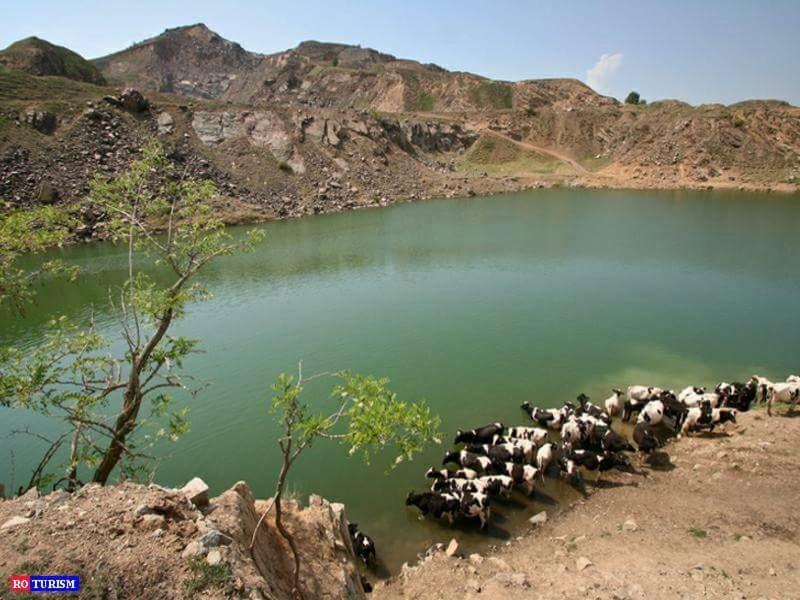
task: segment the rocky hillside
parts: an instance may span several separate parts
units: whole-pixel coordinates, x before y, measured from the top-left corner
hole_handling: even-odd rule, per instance
[[[207,486],[197,477],[180,490],[128,483],[104,488],[91,483],[71,495],[59,490],[41,498],[35,490],[13,500],[0,501],[0,596],[6,597],[8,577],[14,574],[64,573],[81,575],[81,597],[146,599],[239,597],[253,599],[290,600],[293,564],[289,548],[268,516],[259,530],[252,553],[248,548],[257,522],[270,503],[254,499],[247,485],[241,481],[215,499],[209,499]],[[345,508],[313,495],[305,509],[292,501],[284,501],[285,523],[295,538],[302,559],[301,582],[305,598],[364,598],[364,591],[347,530]]]
[[[455,73],[356,46],[310,42],[274,55],[253,54],[200,25],[174,29],[94,62],[110,85],[98,85],[60,76],[37,76],[24,69],[0,67],[0,204],[8,209],[43,202],[72,202],[84,198],[93,175],[115,176],[135,158],[146,138],[160,137],[174,160],[197,176],[213,179],[221,190],[219,212],[227,221],[262,220],[350,209],[429,197],[483,194],[554,185],[655,188],[712,187],[797,191],[800,184],[800,109],[778,101],[751,101],[729,106],[709,105],[695,107],[675,101],[654,102],[645,106],[622,105],[573,80],[492,81],[469,73]],[[88,211],[83,233],[87,238],[102,236],[103,215]],[[125,85],[135,85],[145,96],[123,91]]]
[[[177,93],[197,98],[218,99],[247,104],[262,102],[353,109],[374,109],[387,112],[445,112],[479,110],[501,110],[547,106],[598,106],[615,104],[614,100],[601,96],[577,80],[534,80],[515,83],[494,81],[468,73],[452,73],[435,65],[400,59],[368,48],[312,41],[304,42],[293,49],[271,55],[252,54],[235,43],[224,39],[201,24],[171,29],[120,52],[95,60],[95,64],[110,82],[117,85],[136,87],[145,91]]]
[[[99,85],[105,85],[105,80],[96,67],[78,54],[66,48],[52,44],[36,37],[31,37],[14,43],[0,52],[0,65],[8,69],[19,71],[38,76],[56,76]]]

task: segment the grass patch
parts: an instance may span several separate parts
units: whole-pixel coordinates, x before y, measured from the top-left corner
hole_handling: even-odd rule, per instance
[[[45,100],[50,101],[62,99],[96,98],[108,93],[110,89],[61,77],[47,76],[34,76],[0,67],[0,100]]]
[[[707,537],[707,533],[705,530],[693,528],[689,530],[690,535],[691,535],[696,538],[702,539]]]
[[[230,566],[227,564],[213,565],[209,565],[203,557],[193,557],[189,563],[190,569],[192,576],[183,583],[186,591],[191,594],[199,593],[210,587],[219,587],[226,584],[230,576]]]
[[[586,158],[579,160],[579,164],[589,171],[593,172],[601,169],[612,163],[612,160],[609,156],[600,156],[599,158],[595,156],[591,156]]]
[[[470,96],[472,100],[479,108],[502,109],[511,109],[513,105],[513,88],[508,84],[496,82],[482,82],[470,90]]]
[[[416,99],[415,105],[413,109],[414,111],[423,112],[429,112],[433,110],[435,104],[435,100],[434,96],[429,93],[425,91],[420,91]]]
[[[484,172],[497,176],[532,174],[538,175],[565,174],[571,173],[572,169],[561,161],[553,157],[541,154],[519,146],[510,140],[489,134],[483,134],[458,163],[459,170],[467,172]]]

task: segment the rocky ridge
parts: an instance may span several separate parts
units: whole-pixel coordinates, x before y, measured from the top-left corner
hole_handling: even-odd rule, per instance
[[[288,547],[268,516],[258,533],[252,553],[248,548],[257,520],[270,503],[254,499],[248,486],[242,481],[216,498],[208,499],[208,487],[197,477],[180,490],[126,483],[105,487],[90,483],[71,495],[59,490],[43,497],[33,490],[18,498],[0,502],[0,573],[4,587],[10,574],[54,572],[80,574],[85,597],[153,599],[195,597],[215,598],[232,597],[279,600],[292,598],[291,587],[293,564]],[[284,501],[286,524],[296,539],[303,560],[302,583],[305,598],[363,598],[364,592],[349,538],[344,507],[313,495],[305,509],[293,501]]]

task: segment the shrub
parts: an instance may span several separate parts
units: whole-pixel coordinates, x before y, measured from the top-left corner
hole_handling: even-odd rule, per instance
[[[210,587],[218,587],[224,585],[230,576],[230,566],[227,564],[209,565],[203,557],[193,557],[190,561],[189,565],[192,576],[185,581],[184,585],[187,592],[191,594],[199,593]]]
[[[415,109],[417,111],[424,112],[428,112],[433,110],[435,102],[435,99],[432,95],[425,91],[420,91],[420,92],[417,98]]]
[[[639,93],[635,91],[631,91],[627,96],[625,100],[626,105],[627,104],[639,104],[640,102],[640,97]]]
[[[282,161],[278,163],[278,168],[282,171],[288,174],[293,174],[293,168],[287,162],[283,161]]]

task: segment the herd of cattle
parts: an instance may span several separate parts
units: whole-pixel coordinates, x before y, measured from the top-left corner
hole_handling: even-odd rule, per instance
[[[521,407],[536,425],[507,427],[498,422],[467,431],[457,431],[454,442],[463,448],[446,453],[442,465],[455,468],[430,468],[425,475],[433,481],[430,491],[408,493],[406,506],[415,506],[425,515],[447,519],[451,524],[456,517],[479,519],[482,529],[488,523],[491,501],[499,496],[507,497],[516,489],[529,496],[533,494],[537,481],[543,481],[545,474],[564,478],[574,483],[582,483],[581,471],[596,471],[599,478],[606,470],[627,468],[631,465],[627,452],[638,451],[648,456],[661,447],[664,434],[677,436],[704,429],[709,431],[728,422],[736,422],[737,411],[747,411],[753,403],[766,403],[769,415],[774,402],[790,403],[793,410],[800,397],[800,377],[792,375],[784,382],[772,382],[756,375],[745,383],[720,383],[711,393],[702,387],[687,387],[676,395],[673,391],[638,385],[629,387],[625,393],[618,389],[601,405],[592,404],[585,394],[577,396],[577,403],[567,402],[558,409],[536,408],[525,402]],[[631,442],[612,428],[612,418],[617,415],[626,423],[637,416]],[[560,442],[550,441],[550,431],[560,432]]]

